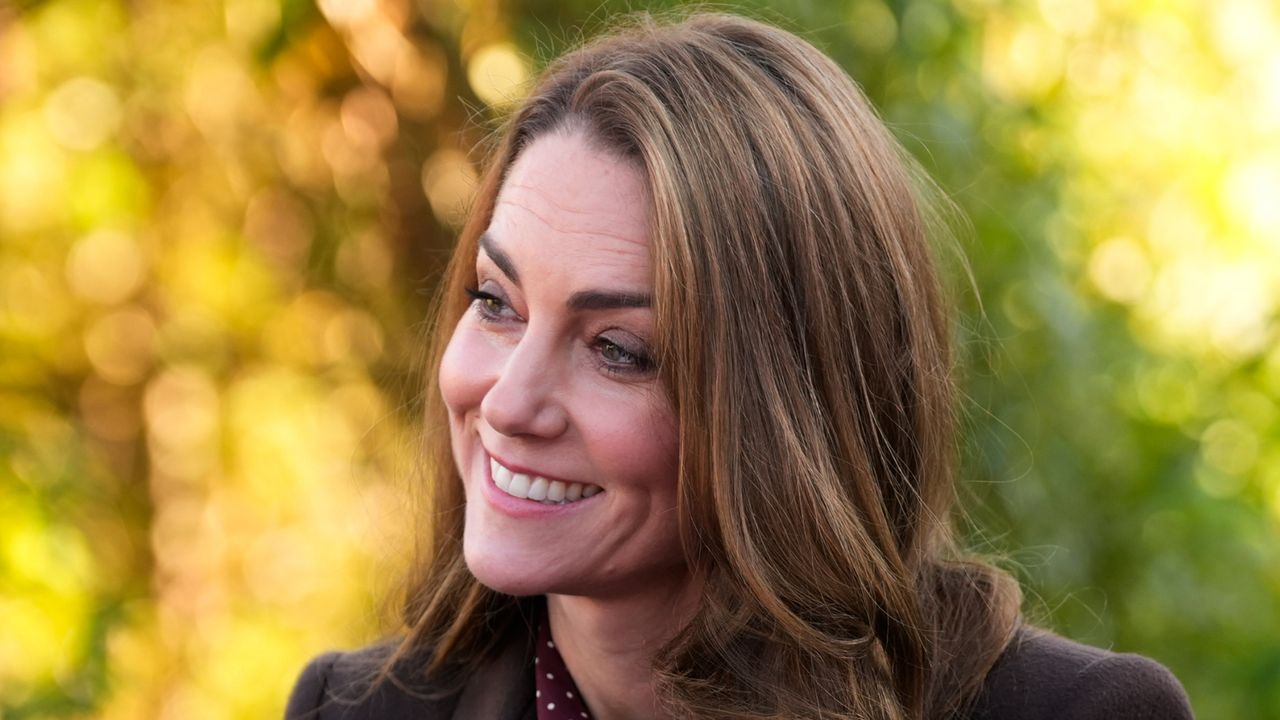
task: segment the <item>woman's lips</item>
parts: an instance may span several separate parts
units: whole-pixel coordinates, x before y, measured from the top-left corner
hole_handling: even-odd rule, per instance
[[[489,461],[491,477],[495,486],[509,496],[552,505],[569,504],[595,495],[603,491],[601,487],[592,484],[548,479],[537,475],[512,471],[490,455]]]
[[[515,472],[488,454],[486,449],[481,489],[488,505],[502,514],[515,519],[528,519],[558,516],[565,513],[572,513],[595,505],[597,496],[601,497],[607,494],[604,489],[592,484],[552,480],[527,472]],[[548,499],[546,495],[540,500],[529,498],[529,491],[533,489],[536,497],[539,493],[559,493],[560,489],[552,489],[557,484],[563,489],[564,497],[558,501]],[[523,496],[512,493],[512,482],[516,483],[515,492],[520,493],[524,482]],[[570,491],[578,494],[576,499],[570,500]],[[500,479],[508,487],[504,488],[499,485]],[[516,476],[523,476],[525,480],[518,480]]]

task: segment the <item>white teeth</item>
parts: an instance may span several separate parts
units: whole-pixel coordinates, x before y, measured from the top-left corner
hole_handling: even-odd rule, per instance
[[[520,498],[527,498],[530,484],[530,479],[528,475],[513,472],[510,485],[506,490],[510,495]]]
[[[540,477],[535,477],[532,482],[528,490],[526,497],[530,500],[541,501],[547,499],[548,487],[548,481]]]
[[[492,472],[495,484],[502,490],[507,491],[510,485],[512,477],[512,473],[506,468],[496,462],[491,460]]]
[[[565,499],[566,492],[566,488],[564,483],[560,481],[551,481],[547,491],[546,500],[558,503]]]
[[[490,468],[494,483],[500,489],[512,496],[548,504],[565,504],[591,497],[603,491],[599,486],[580,483],[566,483],[562,481],[551,481],[542,477],[519,473],[514,473],[490,457]]]

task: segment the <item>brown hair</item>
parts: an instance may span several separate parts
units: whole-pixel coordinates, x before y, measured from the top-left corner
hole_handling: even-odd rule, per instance
[[[654,660],[663,709],[678,717],[792,717],[945,718],[964,707],[1003,648],[1017,619],[1020,596],[1011,577],[981,562],[960,559],[952,545],[949,518],[953,497],[953,406],[948,323],[929,253],[928,230],[912,165],[847,74],[807,42],[775,27],[727,14],[696,14],[671,24],[645,16],[553,62],[501,134],[445,280],[431,358],[427,423],[445,429],[445,410],[434,381],[441,354],[467,304],[462,288],[473,282],[478,236],[487,228],[503,178],[523,148],[545,133],[576,126],[601,149],[637,161],[651,188],[657,360],[679,420],[679,513],[688,563],[708,578],[696,617]],[[445,430],[428,437],[434,495],[429,558],[418,571],[404,609],[410,630],[396,657],[427,652],[430,675],[460,679],[486,659],[521,612],[521,601],[484,588],[466,568],[461,547],[464,496]]]

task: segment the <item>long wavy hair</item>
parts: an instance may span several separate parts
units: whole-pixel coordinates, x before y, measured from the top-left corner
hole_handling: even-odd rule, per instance
[[[1017,620],[1021,594],[1008,574],[957,552],[950,529],[955,454],[949,325],[932,261],[920,175],[851,79],[825,55],[795,35],[756,21],[724,14],[697,14],[669,21],[640,16],[552,63],[500,134],[445,278],[430,355],[426,453],[434,487],[427,554],[411,580],[403,614],[409,630],[394,658],[427,657],[423,671],[440,683],[461,682],[492,655],[530,603],[489,590],[472,577],[462,557],[464,488],[451,454],[444,404],[434,383],[441,355],[468,302],[479,236],[488,226],[503,179],[522,150],[541,135],[567,128],[581,129],[600,150],[635,161],[651,188],[657,361],[679,425],[678,511],[687,561],[708,579],[696,615],[653,659],[659,703],[674,717],[948,718],[962,711],[1003,649]]]

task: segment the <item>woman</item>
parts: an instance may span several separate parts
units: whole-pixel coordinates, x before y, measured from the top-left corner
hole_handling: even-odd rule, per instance
[[[289,718],[511,718],[794,717],[891,718],[1190,717],[1184,695],[1169,672],[1149,660],[1087,648],[1019,624],[1017,585],[1005,574],[953,551],[947,519],[952,500],[952,420],[948,324],[928,254],[926,225],[903,154],[846,74],[808,43],[777,29],[730,15],[698,15],[668,26],[645,20],[569,54],[551,66],[512,119],[492,159],[446,280],[436,336],[428,422],[449,425],[436,447],[432,554],[411,586],[403,640],[358,653],[323,655],[304,671],[289,702]]]

